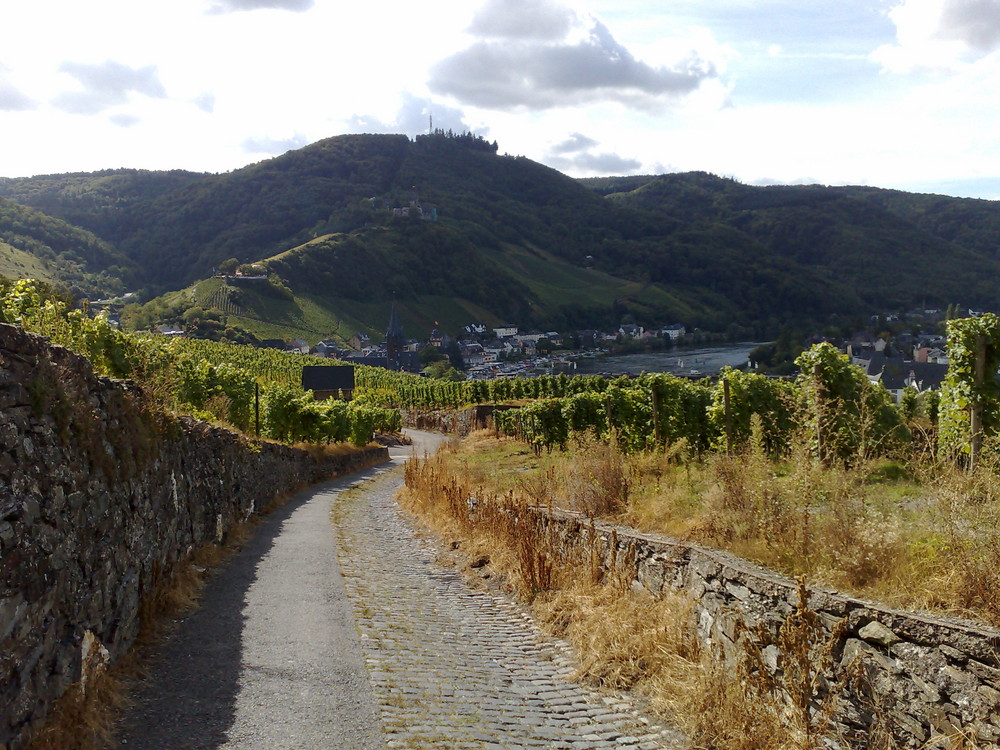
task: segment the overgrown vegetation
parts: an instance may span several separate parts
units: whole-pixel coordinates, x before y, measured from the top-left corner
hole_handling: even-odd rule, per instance
[[[363,398],[350,402],[313,400],[312,395],[300,389],[303,357],[290,358],[277,352],[196,341],[177,340],[123,333],[112,327],[104,317],[90,318],[79,310],[73,310],[43,284],[26,280],[0,283],[0,322],[16,323],[86,356],[97,372],[117,378],[129,377],[141,384],[147,396],[160,408],[183,411],[207,420],[221,422],[242,431],[285,442],[351,442],[358,446],[367,444],[375,432],[397,432],[401,427],[400,413]]]
[[[569,546],[528,507],[554,505],[724,548],[812,583],[823,583],[897,605],[979,617],[1000,624],[998,564],[1000,465],[970,473],[951,464],[878,460],[852,465],[825,465],[814,456],[808,440],[794,440],[788,459],[773,461],[763,447],[759,420],[755,418],[750,442],[737,455],[717,454],[700,459],[682,449],[626,454],[605,441],[575,440],[566,451],[536,455],[522,442],[483,430],[429,459],[408,463],[402,503],[480,566],[485,560],[491,578],[528,601],[548,628],[573,642],[579,651],[581,676],[601,686],[642,691],[699,746],[727,750],[820,748],[833,728],[826,708],[830,691],[853,689],[849,673],[843,685],[828,685],[819,679],[829,649],[802,588],[798,608],[775,635],[754,634],[732,668],[724,671],[696,640],[689,601],[670,594],[658,600],[631,591],[633,567],[625,555],[610,564],[592,535],[589,547]],[[886,717],[875,705],[868,747],[896,748]],[[763,668],[762,653],[772,643],[786,656],[779,673]],[[956,736],[948,747],[977,747],[970,739]]]

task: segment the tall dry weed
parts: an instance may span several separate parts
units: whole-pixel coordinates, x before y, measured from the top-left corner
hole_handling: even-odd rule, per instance
[[[632,481],[627,460],[622,452],[606,442],[591,441],[581,446],[576,452],[572,461],[564,466],[562,482],[570,509],[577,510],[590,517],[598,517],[618,515],[628,507],[632,489]]]

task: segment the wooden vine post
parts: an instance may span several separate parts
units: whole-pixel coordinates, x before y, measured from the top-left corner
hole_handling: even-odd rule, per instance
[[[814,384],[815,388],[816,412],[816,438],[818,458],[825,463],[827,460],[825,440],[825,427],[824,423],[825,413],[825,385],[823,381],[822,370],[820,363],[816,362],[813,371]]]
[[[724,419],[726,442],[727,455],[733,454],[732,423],[732,415],[730,405],[730,383],[728,378],[723,378],[723,385]]]
[[[260,436],[260,386],[259,381],[255,381],[254,386],[255,423],[255,435],[258,439]]]
[[[970,412],[971,449],[969,466],[972,470],[978,463],[982,447],[983,433],[983,413],[984,409],[983,392],[983,387],[985,379],[986,363],[986,336],[980,333],[976,338],[973,397]]]
[[[651,384],[652,422],[653,420],[654,441],[657,446],[663,445],[662,430],[660,422],[660,397],[656,382],[654,380]]]

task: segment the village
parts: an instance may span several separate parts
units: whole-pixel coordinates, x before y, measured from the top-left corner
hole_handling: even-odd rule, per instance
[[[331,341],[321,341],[312,348],[305,341],[295,342],[296,351],[345,361],[443,377],[481,379],[520,377],[557,372],[574,372],[580,360],[601,357],[628,343],[645,344],[649,351],[666,351],[704,343],[695,332],[690,333],[681,322],[650,330],[635,324],[623,324],[616,330],[582,329],[568,335],[553,331],[521,331],[515,323],[492,327],[477,322],[466,325],[456,339],[433,328],[426,342],[404,336],[394,307],[384,342],[373,342],[368,334],[358,332],[349,340],[350,349]],[[845,339],[815,335],[802,342],[803,348],[824,340],[838,347],[873,383],[880,382],[898,403],[907,387],[921,393],[939,389],[948,370],[947,341],[944,333],[923,333],[927,330],[943,330],[942,324],[948,314],[934,308],[905,313],[872,316],[882,335],[862,332]],[[696,367],[670,368],[677,374],[695,378],[716,374]],[[750,357],[744,366],[760,371],[761,364]],[[962,316],[979,317],[981,311],[961,311]],[[683,367],[685,360],[677,356],[676,364]]]
[[[520,330],[516,323],[492,327],[479,323],[471,323],[463,327],[458,337],[452,337],[434,328],[426,341],[404,337],[394,306],[384,341],[375,343],[367,333],[355,333],[348,342],[350,348],[345,348],[332,341],[321,341],[311,348],[303,341],[296,351],[358,364],[385,367],[389,369],[456,378],[489,379],[575,370],[577,359],[597,357],[624,340],[645,340],[653,348],[664,348],[682,340],[686,333],[685,326],[679,323],[652,330],[633,324],[623,324],[616,331],[579,330],[567,335],[554,331]]]

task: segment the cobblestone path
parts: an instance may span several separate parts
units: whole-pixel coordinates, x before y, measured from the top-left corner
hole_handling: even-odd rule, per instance
[[[572,666],[567,645],[543,635],[519,605],[502,596],[469,588],[458,572],[434,563],[434,546],[417,538],[392,497],[403,482],[398,469],[342,495],[333,510],[342,573],[361,636],[362,648],[389,748],[678,748],[685,747],[678,734],[646,721],[625,696],[602,694],[572,681]]]

